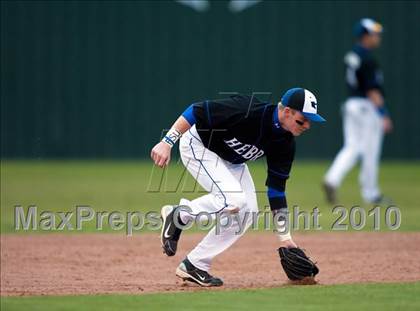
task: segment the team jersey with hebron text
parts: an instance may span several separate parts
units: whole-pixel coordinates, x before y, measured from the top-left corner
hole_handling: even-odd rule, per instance
[[[229,98],[199,102],[192,105],[192,111],[195,118],[196,129],[204,145],[223,159],[232,163],[237,164],[265,156],[267,160],[267,178],[266,185],[270,188],[283,192],[285,188],[285,182],[289,175],[295,152],[295,141],[293,135],[282,128],[278,119],[278,106],[258,100],[255,96],[234,95]]]

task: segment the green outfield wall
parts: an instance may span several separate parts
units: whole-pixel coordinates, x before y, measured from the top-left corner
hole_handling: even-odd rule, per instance
[[[344,52],[352,46],[352,24],[361,17],[372,17],[382,22],[385,28],[383,47],[376,53],[385,73],[386,101],[395,123],[395,132],[386,138],[384,156],[388,158],[420,158],[420,1],[263,1],[241,12],[234,13],[228,9],[228,1],[210,1],[210,10],[199,12],[173,1],[1,1],[1,157],[6,158],[145,158],[166,127],[191,103],[202,99],[222,97],[224,92],[261,93],[262,98],[277,101],[284,90],[294,86],[303,86],[313,91],[318,97],[320,111],[329,122],[324,126],[314,125],[312,131],[298,140],[298,157],[332,158],[342,143],[341,122],[339,108],[346,95],[342,61]]]

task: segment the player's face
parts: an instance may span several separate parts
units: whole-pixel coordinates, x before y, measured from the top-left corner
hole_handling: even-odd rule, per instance
[[[371,34],[367,34],[366,36],[366,40],[369,47],[370,48],[377,48],[380,46],[381,42],[381,34],[379,33],[373,33]]]
[[[298,136],[310,128],[311,125],[309,120],[304,117],[303,114],[298,111],[294,110],[289,110],[291,111],[289,121],[289,130],[294,136]]]
[[[373,44],[375,48],[379,47],[381,43],[381,36],[382,35],[378,34],[374,33],[376,34],[372,34],[372,38]]]

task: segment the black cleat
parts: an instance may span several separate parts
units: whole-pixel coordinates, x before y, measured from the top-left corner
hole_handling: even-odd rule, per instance
[[[336,188],[335,188],[327,183],[325,182],[322,184],[326,199],[326,201],[330,204],[334,205],[337,204]]]
[[[182,230],[176,226],[174,218],[174,213],[178,206],[165,205],[167,206],[162,207],[161,212],[161,216],[163,221],[161,233],[161,242],[164,253],[168,256],[174,256],[176,253],[178,240],[179,240]]]
[[[394,203],[392,199],[381,194],[376,198],[370,202],[369,202],[370,204],[383,205],[390,205],[394,204]]]
[[[217,277],[211,276],[208,272],[201,270],[197,268],[186,258],[179,265],[176,270],[176,275],[184,280],[194,282],[204,287],[215,287],[223,285],[223,281]]]

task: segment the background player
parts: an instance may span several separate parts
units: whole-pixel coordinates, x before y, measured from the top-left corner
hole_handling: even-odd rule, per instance
[[[287,90],[278,106],[262,102],[255,97],[235,95],[225,99],[199,102],[192,105],[179,117],[163,140],[152,149],[151,156],[157,166],[163,167],[169,163],[171,149],[180,137],[180,152],[182,161],[192,175],[209,194],[192,200],[181,199],[179,206],[163,206],[162,211],[163,224],[161,238],[163,250],[169,256],[174,256],[182,229],[177,224],[185,224],[193,220],[201,211],[214,215],[238,213],[230,225],[222,227],[219,234],[214,227],[177,268],[176,273],[181,278],[193,281],[203,286],[219,286],[223,284],[222,280],[208,274],[213,258],[227,249],[240,237],[245,230],[239,234],[239,221],[247,228],[251,225],[253,217],[248,213],[258,213],[258,208],[255,188],[251,175],[245,162],[266,156],[268,167],[266,184],[268,188],[268,196],[272,213],[278,216],[275,220],[284,224],[287,207],[285,187],[294,157],[295,149],[294,136],[298,136],[310,128],[310,121],[326,121],[317,112],[317,100],[310,91],[300,88]],[[297,249],[287,227],[277,231],[281,247]],[[308,274],[313,276],[319,271],[310,265]],[[181,206],[188,206],[190,211],[183,210]]]
[[[381,192],[378,185],[378,169],[384,132],[390,132],[392,128],[392,123],[384,104],[383,76],[378,64],[372,54],[372,50],[380,46],[381,41],[382,25],[371,19],[363,18],[355,26],[355,33],[357,41],[352,50],[346,54],[344,59],[346,67],[346,82],[349,92],[349,97],[344,104],[343,111],[344,144],[327,173],[324,180],[324,188],[328,202],[333,204],[337,203],[336,190],[340,185],[344,177],[360,158],[361,164],[359,179],[363,199],[369,203],[380,203],[386,201]]]

